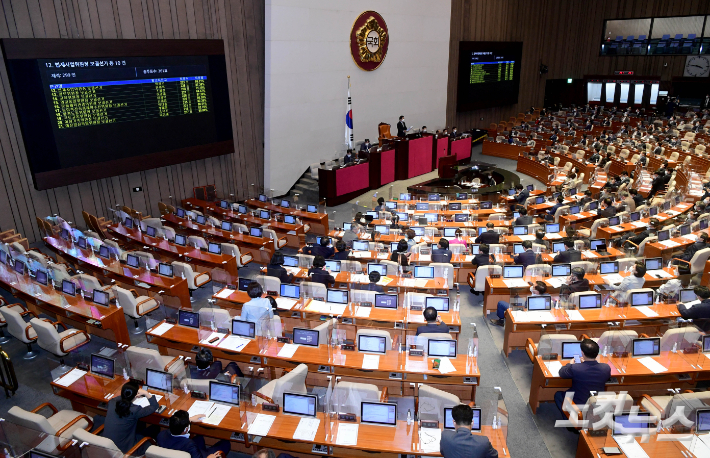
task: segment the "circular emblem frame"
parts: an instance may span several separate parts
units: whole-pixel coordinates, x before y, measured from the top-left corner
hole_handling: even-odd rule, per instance
[[[386,23],[379,13],[372,11],[365,11],[359,15],[353,24],[350,35],[350,41],[351,55],[354,61],[359,68],[365,71],[372,71],[378,68],[384,61],[387,53],[389,41],[389,35]]]

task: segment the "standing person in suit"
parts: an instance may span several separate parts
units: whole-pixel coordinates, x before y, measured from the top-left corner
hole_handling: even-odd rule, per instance
[[[452,409],[452,416],[456,430],[455,431],[447,430],[442,431],[440,443],[440,453],[445,458],[498,458],[498,453],[492,446],[488,438],[484,435],[471,435],[471,425],[473,417],[473,411],[469,406],[461,404]]]
[[[578,250],[574,249],[574,240],[570,239],[565,239],[563,243],[564,243],[566,250],[559,253],[554,257],[553,262],[556,263],[567,263],[579,261],[581,260],[582,253]]]
[[[498,326],[504,326],[505,311],[510,308],[510,304],[505,301],[499,301],[497,305],[497,319],[490,319],[491,324]],[[533,296],[538,295],[543,295],[546,293],[547,287],[546,283],[538,280],[534,285],[530,287],[530,291]]]
[[[369,139],[365,139],[363,143],[360,146],[360,151],[369,151],[369,150],[372,146]]]
[[[283,283],[289,283],[293,282],[293,274],[289,274],[283,266],[284,262],[284,256],[282,252],[276,251],[272,256],[270,263],[267,267],[267,271],[266,275],[278,278]]]
[[[584,278],[585,272],[583,268],[579,267],[576,267],[571,270],[571,274],[568,279],[568,285],[570,292],[581,292],[590,290],[590,285],[588,279]]]
[[[515,225],[522,226],[526,226],[532,224],[534,219],[533,216],[528,215],[528,213],[527,209],[523,208],[522,207],[519,211],[520,215],[515,221]]]
[[[426,324],[417,327],[416,335],[419,335],[423,333],[450,333],[449,326],[442,322],[438,315],[437,310],[433,307],[426,307],[423,314]]]
[[[406,136],[407,126],[406,127],[404,116],[400,116],[399,118],[399,122],[397,124],[397,136],[400,137],[404,138]]]
[[[572,401],[578,406],[584,406],[590,396],[590,391],[600,392],[605,391],[605,386],[610,377],[611,369],[609,365],[605,363],[600,363],[596,361],[599,351],[599,345],[591,339],[584,339],[580,346],[582,352],[581,363],[577,364],[573,360],[568,364],[562,367],[559,372],[560,378],[572,380],[572,385],[569,390],[556,392],[554,396],[555,402],[560,411],[563,412],[563,404],[565,397],[568,393],[572,397]]]
[[[231,449],[231,443],[227,440],[220,440],[214,445],[208,448],[207,447],[203,436],[194,436],[190,439],[190,427],[191,421],[198,421],[205,418],[204,414],[190,417],[187,411],[183,410],[179,410],[171,416],[169,423],[169,428],[160,432],[157,438],[157,445],[163,448],[186,452],[190,454],[190,458],[217,458],[220,451],[225,458]]]
[[[514,257],[515,264],[522,265],[524,266],[524,270],[528,266],[536,263],[537,257],[536,253],[533,252],[532,247],[532,241],[528,240],[522,241],[522,245],[525,251]]]
[[[438,249],[432,251],[432,262],[441,263],[450,263],[452,256],[452,252],[449,248],[449,244],[448,240],[442,237],[438,243]]]
[[[489,244],[487,245],[494,244],[499,244],[500,235],[494,231],[494,224],[491,222],[487,222],[486,226],[487,230],[479,235],[476,239],[474,243]]]

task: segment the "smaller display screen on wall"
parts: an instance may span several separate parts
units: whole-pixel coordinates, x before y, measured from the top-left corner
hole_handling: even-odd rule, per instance
[[[490,107],[514,104],[518,102],[518,98],[522,51],[522,42],[459,42],[459,61],[457,111],[461,112]]]

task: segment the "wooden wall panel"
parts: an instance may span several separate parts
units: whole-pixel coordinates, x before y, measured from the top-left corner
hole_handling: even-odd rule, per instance
[[[248,197],[251,183],[263,184],[263,137],[265,9],[263,0],[0,0],[0,38],[25,38],[216,39],[224,39],[231,105],[235,152],[231,154],[38,192],[33,187],[4,61],[0,61],[0,230],[15,229],[33,242],[40,238],[34,217],[56,213],[84,228],[82,210],[102,216],[110,216],[108,208],[122,203],[152,216],[158,214],[157,202],[173,203],[192,194],[193,186],[215,184],[220,195],[232,195],[239,200]],[[131,187],[142,186],[143,192],[133,193]]]
[[[673,76],[682,76],[686,56],[624,56],[612,57],[598,56],[604,20],[683,15],[710,15],[710,0],[597,0],[592,2],[584,0],[499,0],[452,0],[451,33],[447,98],[447,125],[461,129],[482,128],[528,110],[530,106],[541,107],[544,100],[546,79],[582,78],[586,74],[612,74],[614,70],[633,70],[638,75],[660,75],[663,81],[669,82]],[[458,66],[458,45],[460,41],[523,41],[523,52],[518,104],[460,113],[456,113],[456,102]],[[538,70],[540,64],[548,65],[549,74],[540,76]]]

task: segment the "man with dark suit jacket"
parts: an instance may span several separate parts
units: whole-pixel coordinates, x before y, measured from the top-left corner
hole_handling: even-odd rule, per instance
[[[407,127],[404,120],[404,116],[400,116],[399,118],[399,122],[397,124],[397,136],[400,137],[404,138],[406,135]]]
[[[525,250],[523,253],[521,253],[514,258],[514,263],[518,265],[523,265],[524,269],[528,266],[536,263],[537,257],[536,253],[533,252],[532,247],[532,241],[528,240],[522,241],[522,245]]]
[[[527,209],[523,208],[522,207],[519,211],[520,215],[515,221],[515,225],[522,226],[527,226],[533,224],[534,219],[533,216],[528,215],[528,213]]]
[[[471,262],[474,267],[485,266],[493,264],[490,257],[488,244],[480,244],[479,250],[479,254],[475,255]]]
[[[638,190],[634,189],[630,189],[629,192],[630,193],[635,204],[636,209],[637,208],[645,203],[645,198],[638,193]]]
[[[682,259],[686,261],[690,261],[697,251],[701,250],[708,247],[708,239],[709,237],[707,233],[703,232],[699,236],[698,240],[692,244],[688,246],[680,257]]]
[[[270,263],[267,267],[267,271],[266,275],[278,278],[283,283],[289,283],[293,282],[293,274],[288,273],[288,271],[283,267],[284,261],[284,256],[282,252],[276,251],[272,256]]]
[[[334,251],[333,247],[328,246],[330,242],[330,238],[325,236],[321,238],[320,245],[307,246],[302,249],[303,253],[306,254],[317,256],[319,255],[326,259],[330,258],[334,255]]]
[[[516,193],[514,197],[516,202],[520,206],[524,206],[526,201],[529,197],[529,191],[521,184],[515,185]],[[511,208],[514,209],[515,205]]]
[[[600,363],[596,361],[599,351],[599,347],[597,343],[590,339],[584,339],[580,345],[582,351],[581,362],[577,364],[573,360],[568,364],[563,366],[559,371],[560,378],[572,380],[572,385],[570,389],[565,392],[561,391],[555,393],[554,398],[557,406],[563,413],[563,404],[565,397],[568,393],[577,406],[584,406],[590,396],[590,392],[594,391],[598,393],[605,390],[605,386],[610,377],[611,369],[607,363]]]
[[[356,157],[352,154],[352,150],[350,149],[348,149],[343,159],[343,164],[346,165],[356,161]]]
[[[455,125],[452,129],[452,131],[450,137],[452,138],[456,138],[461,136],[461,133],[457,132],[457,127]]]
[[[553,262],[556,263],[567,263],[579,261],[581,260],[581,252],[574,249],[574,241],[570,239],[565,239],[564,243],[566,250],[561,252],[554,257]]]
[[[191,458],[217,458],[218,452],[222,452],[222,456],[226,457],[231,448],[231,443],[227,440],[221,440],[207,449],[203,436],[194,436],[191,440],[190,435],[190,423],[206,417],[203,415],[190,418],[188,412],[183,410],[179,410],[172,415],[169,421],[169,428],[160,432],[157,437],[157,445],[163,448],[185,452],[189,453]]]
[[[341,240],[338,240],[335,245],[337,252],[334,254],[333,259],[338,260],[347,260],[349,256],[350,252],[347,247],[346,243]]]
[[[654,177],[651,184],[651,189],[648,196],[649,200],[658,192],[662,189],[664,180],[664,173],[658,170],[654,172]]]
[[[498,453],[492,446],[487,436],[477,434],[475,435],[471,434],[471,425],[473,417],[473,412],[470,406],[461,404],[452,408],[452,416],[456,430],[442,430],[440,444],[440,453],[445,458],[498,458]]]
[[[576,267],[571,270],[571,274],[568,280],[568,285],[570,292],[582,292],[591,290],[590,289],[589,279],[584,278],[585,273],[584,269],[580,267]]]
[[[433,307],[426,307],[423,314],[426,324],[417,327],[416,336],[425,333],[450,333],[449,326],[442,322],[438,315],[437,310]]]
[[[612,204],[611,198],[607,197],[602,201],[601,205],[601,209],[599,212],[599,216],[603,218],[610,218],[616,215],[617,211],[615,207]]]
[[[706,286],[701,286],[699,285],[694,287],[694,292],[699,300],[701,301],[700,304],[693,305],[692,307],[687,307],[683,304],[678,304],[678,310],[683,319],[710,319],[710,289]]]
[[[442,237],[439,241],[438,244],[439,249],[433,250],[431,255],[432,262],[441,263],[450,263],[452,256],[452,252],[449,248],[449,241]]]
[[[488,222],[486,225],[487,230],[483,232],[476,238],[475,243],[486,244],[490,245],[491,244],[498,244],[500,236],[497,232],[494,231],[494,225],[492,222]]]
[[[369,151],[369,150],[372,146],[369,139],[365,139],[365,141],[361,144],[360,149],[360,151]]]
[[[554,220],[554,217],[557,210],[561,207],[565,205],[564,202],[564,197],[561,195],[557,197],[556,201],[557,203],[547,211],[546,219],[550,221]]]

